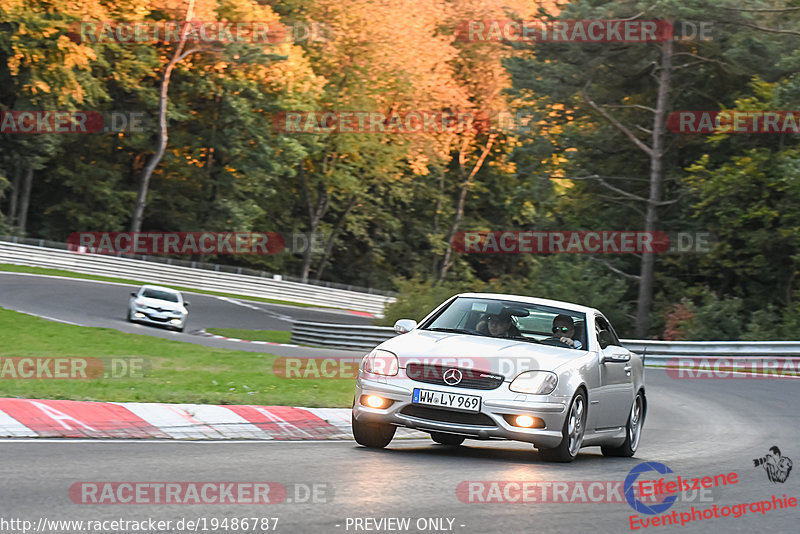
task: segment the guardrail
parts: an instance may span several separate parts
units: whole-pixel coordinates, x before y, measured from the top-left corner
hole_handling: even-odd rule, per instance
[[[712,358],[729,358],[741,363],[779,357],[800,357],[800,341],[759,342],[689,342],[634,340],[622,339],[622,344],[631,351],[644,356],[646,365],[652,367],[662,367],[675,358],[689,358],[693,359]],[[385,327],[346,325],[300,321],[296,321],[293,326],[291,339],[293,343],[331,347],[355,349],[369,351],[380,343],[397,335],[392,327]]]
[[[147,260],[100,254],[76,253],[64,249],[0,241],[0,263],[5,263],[66,270],[80,273],[129,279],[150,283],[169,284],[195,289],[280,300],[363,311],[382,317],[385,305],[396,300],[383,292],[361,292],[290,281],[267,273],[244,268],[215,265],[203,264],[160,258],[154,262],[152,257]]]
[[[758,342],[754,341],[736,342],[722,341],[700,342],[676,341],[624,340],[620,340],[624,346],[633,352],[644,355],[646,365],[654,367],[666,366],[669,361],[678,358],[694,359],[725,358],[741,363],[757,362],[767,358],[800,357],[800,342],[794,341],[786,341]]]

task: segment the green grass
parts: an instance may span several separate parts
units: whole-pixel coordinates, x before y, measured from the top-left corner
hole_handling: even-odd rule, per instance
[[[0,271],[38,274],[71,278],[104,281],[137,285],[141,285],[147,281],[92,275],[57,269],[26,266],[0,263]],[[211,295],[250,300],[268,303],[288,305],[300,307],[306,307],[325,308],[332,309],[333,307],[266,298],[203,290],[167,284],[157,284],[180,291],[190,292]]]
[[[287,344],[291,342],[291,331],[261,330],[254,330],[227,328],[207,328],[206,331],[210,333],[226,337],[235,338],[253,341],[262,341]]]
[[[4,371],[0,380],[0,397],[11,397],[125,402],[129,401],[177,403],[286,405],[318,407],[348,407],[352,403],[354,383],[353,379],[285,379],[275,376],[272,371],[276,355],[213,348],[140,335],[123,333],[112,329],[75,326],[53,322],[0,308],[0,359],[11,357],[135,357],[144,358],[150,368],[145,377],[85,380],[10,379]]]

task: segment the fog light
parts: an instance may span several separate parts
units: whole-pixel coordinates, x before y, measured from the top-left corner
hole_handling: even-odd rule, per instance
[[[181,323],[181,320],[179,319],[171,319],[171,324],[177,325]]]
[[[515,425],[521,427],[525,428],[529,428],[533,426],[535,422],[534,418],[528,415],[521,415],[516,417],[515,421]]]
[[[135,312],[134,315],[134,317],[139,318],[143,318],[146,316],[143,313],[139,312]]]
[[[373,395],[369,395],[362,399],[362,403],[369,407],[378,409],[379,408],[383,408],[387,403],[386,399],[384,399],[378,396]]]

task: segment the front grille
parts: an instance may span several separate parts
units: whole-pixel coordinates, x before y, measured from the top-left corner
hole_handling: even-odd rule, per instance
[[[481,413],[472,413],[458,412],[425,407],[411,404],[401,409],[399,413],[413,417],[432,421],[457,424],[491,427],[497,426],[492,419],[486,415]]]
[[[164,322],[166,322],[170,320],[171,319],[167,317],[165,318],[159,317],[155,317],[150,314],[148,314],[148,318],[153,321]]]
[[[409,363],[406,369],[406,373],[409,378],[416,381],[432,384],[482,390],[490,390],[498,388],[503,382],[503,376],[479,370],[462,368],[456,368],[462,373],[462,378],[460,382],[456,384],[449,384],[443,380],[443,376],[446,371],[454,368],[433,364]]]

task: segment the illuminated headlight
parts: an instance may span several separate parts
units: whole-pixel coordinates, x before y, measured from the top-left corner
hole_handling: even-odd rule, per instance
[[[181,323],[181,319],[171,319],[170,322],[172,324],[177,325]]]
[[[146,315],[140,312],[135,312],[134,315],[134,317],[139,318],[144,318],[145,316]]]
[[[527,428],[532,427],[535,423],[534,418],[528,415],[521,415],[516,417],[515,422],[516,426]]]
[[[545,395],[552,393],[557,384],[557,374],[546,371],[528,371],[522,373],[515,378],[509,386],[510,391],[532,394]]]
[[[375,349],[363,358],[362,363],[362,370],[367,373],[388,376],[394,376],[398,374],[399,365],[397,356],[391,352],[379,349]]]
[[[373,395],[362,395],[360,399],[360,403],[365,406],[377,409],[382,409],[387,407],[394,403],[394,401],[377,396]]]

